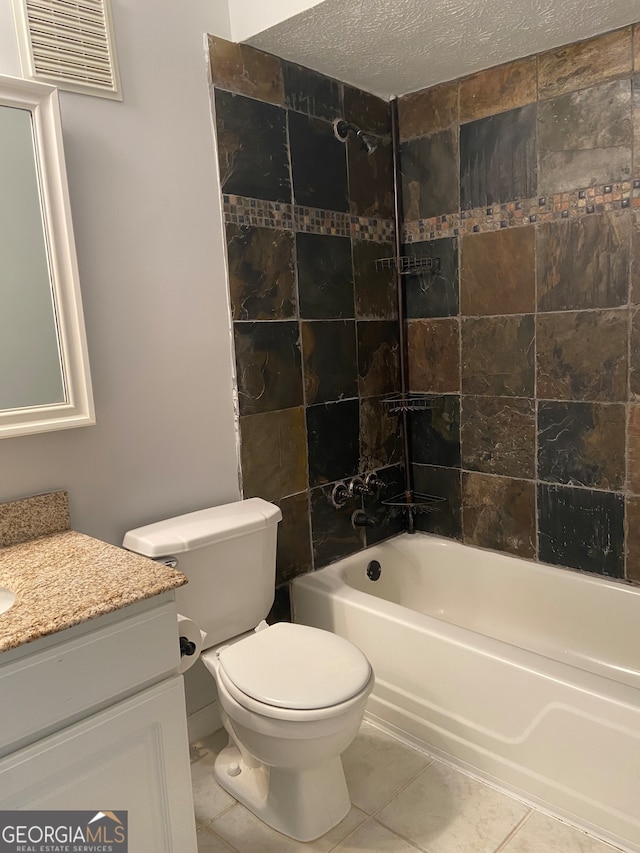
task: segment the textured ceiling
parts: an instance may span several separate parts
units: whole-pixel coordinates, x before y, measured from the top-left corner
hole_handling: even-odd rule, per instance
[[[505,62],[615,29],[640,19],[640,0],[325,0],[320,4],[249,39],[250,44],[358,87],[385,97],[404,94]]]

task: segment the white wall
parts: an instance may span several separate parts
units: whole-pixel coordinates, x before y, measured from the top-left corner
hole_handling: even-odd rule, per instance
[[[218,181],[209,103],[203,33],[209,32],[230,38],[227,4],[210,0],[111,0],[124,98],[123,103],[64,92],[60,93],[64,139],[98,425],[0,441],[0,501],[60,488],[69,490],[72,522],[75,529],[118,544],[128,527],[239,497],[232,391],[232,361]],[[10,0],[0,0],[0,73],[20,75]]]
[[[271,0],[267,3],[262,0],[229,0],[229,7],[231,34],[234,41],[243,41],[283,21],[318,5],[325,0]]]

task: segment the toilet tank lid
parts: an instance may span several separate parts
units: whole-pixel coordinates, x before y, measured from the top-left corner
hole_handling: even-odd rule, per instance
[[[171,518],[134,529],[126,533],[123,540],[123,547],[131,551],[153,558],[182,553],[218,542],[248,534],[277,524],[282,518],[280,508],[260,498],[251,498],[246,500],[205,509]]]

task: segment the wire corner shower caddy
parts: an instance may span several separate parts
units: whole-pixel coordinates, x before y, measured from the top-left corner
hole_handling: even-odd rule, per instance
[[[398,256],[380,258],[375,261],[375,267],[377,271],[388,269],[394,270],[397,274],[405,276],[425,272],[429,272],[435,274],[439,273],[441,268],[441,259],[437,257],[415,257],[411,256],[397,255]]]

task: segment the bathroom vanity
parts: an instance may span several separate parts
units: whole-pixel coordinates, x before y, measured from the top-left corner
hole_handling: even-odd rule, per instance
[[[128,811],[129,849],[197,853],[182,675],[178,674],[179,655],[176,611],[173,590],[186,579],[172,569],[69,530],[0,549],[0,585],[7,593],[0,597],[0,809]]]

